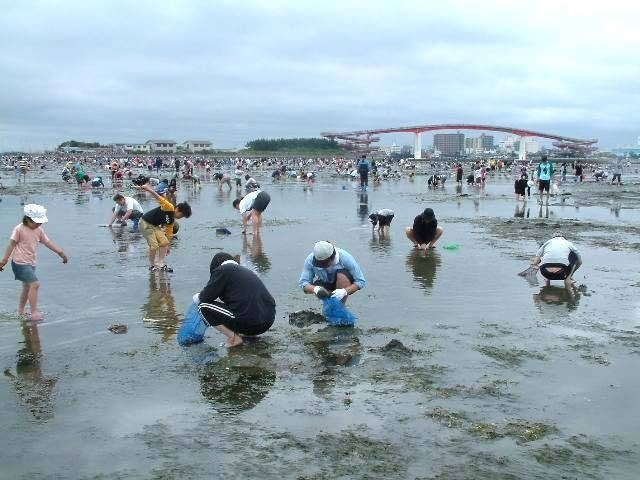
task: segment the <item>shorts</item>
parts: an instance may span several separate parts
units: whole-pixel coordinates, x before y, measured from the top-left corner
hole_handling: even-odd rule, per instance
[[[252,205],[251,209],[261,213],[265,210],[270,202],[270,196],[265,191],[261,191],[256,197]]]
[[[235,185],[238,186],[238,187],[242,185],[241,178],[235,178],[234,181],[235,181]]]
[[[621,174],[613,174],[611,182],[615,181],[616,179],[617,178],[620,183],[621,181]]]
[[[140,220],[139,225],[139,230],[140,232],[147,242],[150,249],[152,250],[156,250],[161,247],[169,246],[169,241],[166,235],[164,228],[161,226],[155,226],[150,224],[144,220]]]
[[[29,284],[30,283],[37,282],[38,280],[35,273],[35,266],[28,264],[17,264],[12,260],[11,264],[14,275],[16,280]]]
[[[391,222],[394,217],[394,215],[378,215],[378,225],[381,227],[386,226],[390,226]]]
[[[573,252],[570,252],[568,257],[569,265],[567,265],[556,263],[542,264],[539,269],[542,276],[549,280],[565,280],[570,274],[574,266],[578,259],[577,255]],[[552,272],[548,272],[548,268],[561,268],[560,270]]]
[[[525,181],[520,180],[516,180],[514,185],[515,193],[515,194],[520,195],[525,195],[525,191],[527,186],[527,182]]]
[[[539,180],[539,185],[538,187],[540,192],[545,191],[549,192],[550,186],[550,180]]]
[[[331,292],[336,289],[336,281],[338,273],[344,274],[348,278],[351,283],[355,283],[353,277],[349,271],[345,269],[341,269],[336,271],[336,276],[332,281],[322,282],[324,281],[314,280],[311,285],[324,287],[326,289]]]
[[[208,325],[213,326],[223,325],[236,333],[250,336],[259,335],[267,331],[273,325],[275,318],[275,308],[270,312],[264,312],[265,321],[257,324],[251,324],[244,320],[239,318],[229,309],[225,303],[219,301],[215,301],[210,303],[200,303],[198,306],[200,313]]]

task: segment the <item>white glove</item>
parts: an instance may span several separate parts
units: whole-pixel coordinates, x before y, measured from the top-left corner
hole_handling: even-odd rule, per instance
[[[199,305],[200,301],[199,297],[199,293],[195,293],[192,298],[193,302],[197,305]]]
[[[329,293],[324,287],[320,286],[315,286],[313,290],[314,294],[320,299],[324,299],[329,297]]]
[[[347,290],[343,288],[341,288],[333,291],[331,297],[336,298],[339,300],[341,300],[348,295]]]

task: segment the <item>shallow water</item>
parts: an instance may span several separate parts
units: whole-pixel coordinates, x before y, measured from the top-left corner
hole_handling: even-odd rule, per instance
[[[169,258],[174,274],[148,273],[145,240],[126,231],[99,227],[108,220],[112,192],[79,192],[42,172],[21,194],[18,188],[0,198],[0,229],[6,236],[20,219],[20,202],[44,203],[48,209],[47,235],[67,251],[71,263],[64,265],[44,247],[39,249],[40,302],[47,320],[32,326],[13,315],[19,287],[8,268],[0,276],[0,361],[5,374],[0,384],[1,478],[470,478],[636,478],[640,464],[638,399],[640,392],[640,304],[637,300],[637,186],[565,185],[565,205],[554,199],[548,213],[531,200],[518,217],[509,176],[497,176],[481,191],[447,185],[444,190],[427,191],[421,178],[386,182],[362,195],[346,180],[322,177],[310,190],[291,180],[274,186],[267,177],[258,178],[272,197],[260,242],[241,235],[237,213],[230,206],[235,193],[218,192],[210,183],[195,193],[183,186],[179,198],[192,202],[194,217],[182,221],[177,243]],[[205,343],[187,348],[178,347],[174,334],[192,295],[207,282],[210,258],[220,250],[242,255],[242,262],[256,270],[277,300],[277,322],[267,334],[228,354],[217,332],[209,330]],[[355,255],[369,284],[349,300],[349,307],[359,318],[356,329],[334,328],[319,323],[300,328],[289,324],[289,313],[305,309],[320,311],[320,302],[301,293],[297,284],[303,260],[318,239],[330,239]],[[540,242],[558,227],[570,231],[586,261],[575,277],[580,289],[573,294],[517,277]],[[438,249],[425,253],[413,252],[402,231],[425,206],[433,207],[445,234]],[[396,213],[388,239],[372,233],[366,215],[378,208],[393,208]],[[127,334],[115,335],[106,329],[115,323],[128,325]],[[231,236],[216,235],[216,226],[229,228]],[[446,243],[460,244],[457,250],[442,249]]]

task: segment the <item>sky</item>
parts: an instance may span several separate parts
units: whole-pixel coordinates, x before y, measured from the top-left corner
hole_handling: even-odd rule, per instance
[[[143,142],[149,139],[211,140],[217,148],[240,148],[254,138],[317,137],[324,131],[342,131],[452,122],[510,126],[579,138],[598,138],[600,148],[635,144],[640,133],[640,2],[624,1],[423,1],[237,1],[0,0],[0,150],[40,151],[70,139],[102,142]],[[381,143],[411,144],[409,134],[386,134]]]

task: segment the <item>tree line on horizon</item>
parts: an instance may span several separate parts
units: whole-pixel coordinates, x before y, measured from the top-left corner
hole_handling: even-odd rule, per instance
[[[262,138],[250,141],[246,144],[246,148],[256,151],[276,151],[299,150],[324,150],[331,151],[340,149],[339,145],[336,141],[322,138],[293,138],[287,139],[283,138],[273,139],[268,139]]]
[[[84,142],[72,140],[68,141],[66,141],[62,143],[57,147],[60,148],[67,147],[88,148],[97,148],[101,147],[100,143],[98,142]]]

